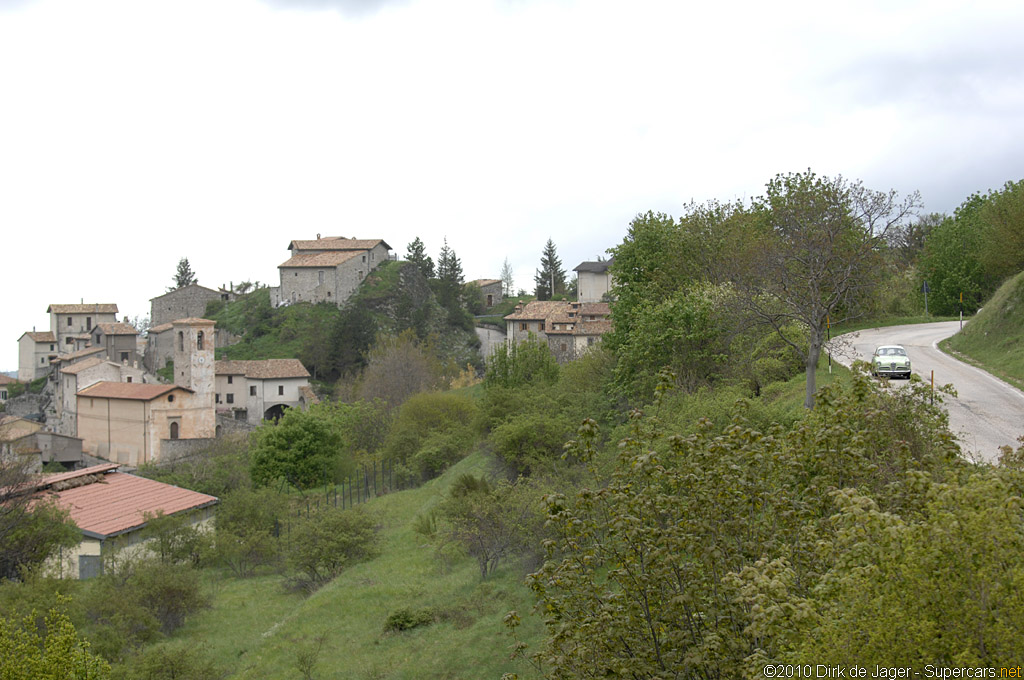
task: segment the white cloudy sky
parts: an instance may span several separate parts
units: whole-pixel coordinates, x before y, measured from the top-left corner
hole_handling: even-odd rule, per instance
[[[927,211],[951,212],[968,194],[1024,177],[1024,4],[1014,1],[707,2],[616,0],[0,0],[0,242],[6,291],[0,322],[0,369],[17,368],[17,338],[26,330],[46,328],[49,303],[116,302],[124,315],[148,314],[149,299],[166,291],[179,257],[187,256],[205,286],[250,280],[274,283],[289,240],[323,234],[385,239],[400,255],[418,234],[435,256],[445,235],[463,263],[467,279],[497,276],[505,256],[514,264],[517,285],[529,289],[545,239],[553,238],[568,269],[621,241],[631,217],[654,209],[678,215],[686,202],[756,196],[775,173],[806,170],[861,179],[871,188],[921,192]]]

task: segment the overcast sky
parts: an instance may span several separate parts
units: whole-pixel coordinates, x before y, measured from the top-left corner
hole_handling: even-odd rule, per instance
[[[468,0],[0,0],[0,236],[5,292],[0,324],[0,370],[17,369],[17,339],[25,330],[47,330],[50,303],[116,302],[123,315],[149,315],[149,299],[166,291],[180,257],[188,257],[201,284],[212,287],[247,280],[276,284],[288,241],[323,234],[385,239],[401,256],[417,234],[435,257],[444,237],[461,259],[467,279],[497,277],[506,256],[514,266],[516,286],[530,290],[545,240],[552,237],[567,270],[621,242],[631,217],[648,209],[678,215],[687,202],[756,197],[775,173],[805,170],[863,180],[870,189],[920,190],[927,211],[950,212],[969,195],[1024,176],[1024,2],[756,2]]]

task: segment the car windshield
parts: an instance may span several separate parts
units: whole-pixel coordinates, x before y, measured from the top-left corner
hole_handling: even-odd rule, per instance
[[[883,356],[906,356],[906,351],[902,348],[885,347],[877,349],[877,354]]]

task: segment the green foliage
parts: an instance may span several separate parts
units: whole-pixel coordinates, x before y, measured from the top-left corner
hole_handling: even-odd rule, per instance
[[[416,265],[425,279],[430,279],[434,277],[434,264],[432,259],[427,255],[425,246],[418,236],[407,246],[406,260]]]
[[[202,527],[193,523],[193,518],[186,513],[166,515],[161,511],[155,514],[145,513],[146,526],[140,531],[140,539],[146,541],[146,548],[160,563],[165,565],[186,563],[198,567],[203,555],[207,553],[211,544],[209,535]]]
[[[343,570],[356,563],[376,556],[380,551],[377,526],[374,518],[360,509],[345,509],[331,508],[324,512],[301,520],[293,526],[290,548],[287,558],[288,565],[296,574],[296,584],[307,592],[312,592],[339,575]]]
[[[380,335],[367,355],[367,363],[361,374],[358,389],[360,397],[367,400],[380,399],[388,409],[395,409],[413,394],[440,387],[443,368],[431,343],[419,341],[413,330],[409,329],[398,335]]]
[[[574,429],[574,422],[564,415],[555,411],[539,412],[533,411],[513,416],[495,427],[492,431],[489,440],[495,453],[515,475],[531,475],[538,469],[547,469],[562,456],[564,444],[571,436]]]
[[[198,282],[187,258],[182,257],[177,264],[176,271],[174,277],[174,285],[168,289],[169,291],[184,287]]]
[[[604,482],[597,464],[597,423],[585,422],[571,448],[576,458],[590,463],[597,485],[584,485],[571,498],[556,492],[547,496],[548,521],[556,538],[545,543],[549,560],[528,581],[546,618],[548,638],[534,657],[550,678],[603,677],[746,677],[770,661],[786,660],[795,640],[816,641],[815,627],[828,620],[826,613],[845,610],[842,602],[831,609],[823,590],[837,565],[861,575],[867,549],[846,546],[836,531],[835,501],[847,488],[869,497],[886,513],[913,515],[922,508],[920,489],[960,475],[966,467],[947,428],[945,412],[929,403],[928,392],[918,380],[899,391],[881,391],[861,372],[849,388],[825,388],[811,414],[789,428],[753,429],[739,410],[732,423],[717,432],[707,420],[689,435],[666,434],[661,418],[634,412],[611,477]],[[889,612],[900,608],[893,603],[926,591],[924,587],[885,601]],[[832,639],[847,640],[858,635],[854,622]],[[963,601],[955,596],[943,609],[958,611]],[[886,579],[887,587],[900,590],[903,581]],[[993,538],[991,530],[978,525],[981,535]],[[520,617],[511,614],[506,623],[516,626]],[[659,399],[651,409],[660,415],[663,404]],[[890,657],[859,658],[865,664]],[[978,534],[961,534],[983,544]]]
[[[449,247],[445,238],[437,263],[437,278],[433,281],[435,294],[440,305],[451,314],[456,314],[461,311],[461,297],[464,280],[461,262],[453,250]]]
[[[140,467],[137,474],[154,480],[221,497],[237,489],[251,486],[249,440],[243,435],[228,434],[215,440],[209,447],[190,456],[169,461],[161,461],[160,465],[145,465]]]
[[[61,549],[76,546],[81,539],[81,534],[69,517],[68,511],[45,499],[30,504],[28,496],[20,492],[19,486],[27,482],[27,473],[18,465],[10,461],[0,461],[0,579],[18,579],[25,570],[37,568]]]
[[[514,388],[529,384],[552,383],[558,378],[559,367],[546,343],[531,335],[527,340],[498,348],[488,357],[484,383],[488,388],[495,386]]]
[[[161,643],[147,648],[115,667],[111,677],[115,680],[218,680],[223,677],[223,672],[214,661],[205,645],[196,646],[186,643]]]
[[[545,245],[542,254],[540,266],[535,275],[535,294],[537,300],[551,300],[554,296],[563,295],[566,291],[566,274],[561,261],[558,257],[554,242],[549,238]]]
[[[35,616],[29,616],[19,623],[0,616],[0,678],[7,680],[63,680],[70,677],[79,680],[102,680],[110,677],[110,666],[102,659],[91,653],[88,642],[80,638],[64,608],[67,599],[58,598],[57,605],[51,609],[45,618],[45,633],[41,633],[36,624]]]
[[[413,609],[404,607],[391,612],[385,621],[384,632],[399,632],[409,630],[418,627],[429,625],[436,621],[436,614],[432,608]]]
[[[253,483],[259,487],[281,479],[300,489],[321,486],[350,472],[353,464],[351,442],[347,437],[349,427],[357,422],[366,405],[326,403],[313,404],[308,410],[290,409],[275,423],[266,422],[252,434],[251,455],[251,474]]]
[[[383,457],[405,468],[409,476],[422,481],[432,478],[448,466],[460,459],[467,453],[474,439],[472,426],[476,415],[476,406],[470,397],[456,392],[433,392],[414,395],[405,402],[400,409],[383,448]]]

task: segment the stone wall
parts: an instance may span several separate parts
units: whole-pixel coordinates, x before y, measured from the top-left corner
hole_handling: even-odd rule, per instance
[[[221,299],[221,294],[217,291],[195,284],[174,290],[151,300],[151,307],[150,322],[153,327],[179,319],[204,316],[207,305],[210,301]]]
[[[198,438],[196,439],[162,439],[160,442],[160,455],[159,459],[161,463],[169,462],[181,458],[190,456],[207,449],[213,445],[216,439],[212,438]]]

